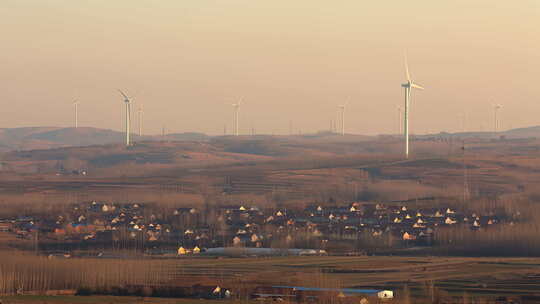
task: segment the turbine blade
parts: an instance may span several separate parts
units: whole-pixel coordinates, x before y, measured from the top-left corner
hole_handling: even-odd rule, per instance
[[[118,90],[123,97],[127,100],[129,100],[129,99],[125,93],[124,95],[124,91],[123,93],[119,88]]]
[[[408,62],[407,55],[405,52],[404,58],[405,64],[406,76],[408,81],[412,80],[411,79],[409,71]]]
[[[417,89],[424,90],[424,87],[418,84],[413,82],[412,84],[411,82],[411,87]]]

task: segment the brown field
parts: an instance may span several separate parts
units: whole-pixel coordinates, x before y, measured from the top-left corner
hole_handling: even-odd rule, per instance
[[[4,303],[15,304],[23,303],[48,304],[82,304],[86,303],[121,304],[192,304],[213,304],[224,303],[224,301],[212,300],[190,299],[178,299],[156,298],[134,297],[104,296],[9,296],[3,298]],[[239,303],[246,303],[246,301],[226,301],[226,303],[234,304]]]
[[[266,285],[318,286],[322,277],[345,288],[363,288],[368,287],[398,290],[406,285],[411,288],[420,290],[427,284],[432,284],[449,293],[460,293],[467,292],[473,294],[538,294],[540,287],[540,259],[518,258],[456,258],[434,257],[295,257],[259,259],[188,260],[181,262],[179,280],[192,280],[214,278],[221,280],[228,278],[238,278],[247,283]]]
[[[2,163],[0,191],[5,200],[26,195],[25,200],[71,202],[84,199],[98,199],[124,201],[137,199],[142,201],[199,202],[208,197],[219,195],[222,200],[248,200],[259,204],[314,201],[367,199],[384,201],[417,199],[423,197],[462,198],[465,184],[470,197],[494,199],[539,198],[535,185],[540,181],[540,161],[539,140],[503,140],[467,139],[465,154],[461,149],[462,141],[456,138],[452,141],[426,140],[413,142],[415,154],[410,160],[404,160],[398,155],[400,140],[389,138],[340,137],[319,139],[301,138],[245,138],[238,139],[218,139],[208,142],[156,142],[140,143],[127,150],[118,145],[65,148],[5,153],[2,157]],[[89,172],[86,176],[71,174],[72,170],[82,170]]]
[[[117,269],[130,268],[122,272],[131,277],[138,277],[139,283],[151,287],[165,284],[170,286],[217,285],[233,289],[237,292],[235,300],[249,299],[249,291],[258,286],[273,286],[278,285],[318,287],[359,288],[389,289],[395,292],[399,304],[408,289],[411,297],[422,303],[421,299],[429,298],[434,292],[440,297],[466,297],[477,298],[504,296],[540,296],[540,259],[532,258],[456,258],[434,257],[325,257],[226,258],[222,259],[190,258],[180,259],[123,261],[84,259],[54,261],[57,276],[70,269],[77,273],[76,277],[85,280],[93,280],[83,284],[117,284],[111,277]],[[108,303],[171,303],[191,303],[192,300],[180,300],[105,297],[67,297],[11,296],[8,303],[33,303],[39,300],[49,303],[97,303],[106,299]],[[32,261],[35,265],[32,271],[25,271],[29,275],[33,271],[37,278],[27,277],[34,284],[39,284],[41,278],[48,278],[46,262]],[[72,279],[66,286],[55,286],[56,289],[68,288],[78,288]]]
[[[116,145],[13,152],[3,154],[0,175],[0,217],[21,213],[58,212],[65,204],[96,200],[126,202],[156,203],[164,207],[174,207],[227,204],[246,202],[251,205],[296,207],[301,208],[309,203],[322,203],[364,201],[382,202],[403,201],[428,205],[449,204],[465,209],[493,212],[500,210],[523,212],[528,222],[511,229],[472,236],[461,231],[442,234],[439,240],[453,246],[458,243],[464,250],[481,244],[487,251],[500,245],[510,250],[519,247],[519,255],[538,255],[538,222],[540,195],[536,185],[540,182],[540,141],[535,139],[517,140],[467,139],[465,153],[461,141],[421,140],[413,142],[415,154],[410,160],[403,160],[398,154],[400,143],[396,138],[346,138],[323,139],[261,138],[222,139],[205,142],[158,142],[140,143],[129,149]],[[538,295],[540,288],[540,260],[536,258],[420,257],[411,251],[412,257],[283,257],[265,258],[181,259],[108,261],[74,259],[70,261],[54,261],[57,269],[77,269],[95,279],[92,284],[120,284],[121,280],[144,278],[134,283],[148,284],[165,283],[179,286],[194,283],[229,285],[246,289],[258,286],[280,285],[388,288],[423,299],[434,292],[449,296]],[[57,279],[49,274],[48,261],[38,261],[35,269],[25,268],[35,286],[46,286]],[[71,298],[41,299],[28,297],[9,298],[11,302],[82,303],[86,298]],[[115,277],[94,273],[100,269],[125,269],[131,270]],[[137,303],[177,303],[176,300],[157,300],[131,299]],[[125,303],[127,298],[93,298],[113,303]],[[88,171],[86,176],[71,173],[81,169]],[[83,276],[77,276],[77,281],[88,285]],[[57,289],[78,287],[59,285]],[[133,269],[133,265],[141,265],[141,270]]]

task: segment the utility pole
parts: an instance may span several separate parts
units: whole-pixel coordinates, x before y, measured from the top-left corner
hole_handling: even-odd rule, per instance
[[[500,125],[498,115],[499,110],[503,107],[500,105],[494,105],[494,131],[496,134],[499,130]]]
[[[465,162],[465,150],[466,152],[465,140],[463,140],[462,145],[462,153],[463,173],[463,200],[464,204],[469,199],[469,195],[468,174],[468,170],[467,166]]]

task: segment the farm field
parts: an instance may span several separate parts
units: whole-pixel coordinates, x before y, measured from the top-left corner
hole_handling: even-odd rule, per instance
[[[198,285],[211,286],[221,286],[232,290],[234,295],[230,300],[216,300],[180,299],[102,296],[44,296],[30,295],[2,297],[3,303],[195,303],[205,304],[224,303],[250,303],[250,294],[257,288],[269,288],[273,286],[288,286],[393,290],[396,298],[392,303],[402,303],[404,295],[408,294],[414,303],[429,303],[424,301],[433,296],[435,290],[438,297],[445,299],[460,299],[465,295],[472,299],[494,299],[498,297],[519,297],[533,299],[522,303],[537,303],[540,295],[540,259],[532,258],[472,258],[438,257],[395,257],[389,256],[363,257],[343,257],[323,256],[319,257],[228,258],[183,258],[155,260],[151,259],[133,260],[141,269],[152,263],[160,270],[148,274],[157,277],[164,276],[161,285],[182,287]],[[97,266],[105,261],[96,259],[74,259],[84,264]]]
[[[304,257],[221,259],[214,260],[196,259],[183,260],[177,266],[177,276],[179,281],[187,280],[192,281],[214,278],[218,280],[235,279],[246,283],[267,285],[318,286],[324,281],[343,288],[361,288],[370,287],[384,289],[400,290],[406,285],[413,290],[419,291],[428,284],[432,284],[449,293],[460,294],[464,292],[472,294],[507,295],[540,294],[540,259],[534,258],[466,258],[424,257],[388,257]]]
[[[224,301],[195,299],[179,299],[157,298],[131,297],[109,296],[10,296],[1,298],[4,301],[1,303],[14,304],[22,303],[37,304],[89,304],[93,303],[114,304],[196,304],[213,304],[222,303]],[[228,304],[241,303],[238,301],[227,301]],[[241,302],[246,304],[246,301]]]
[[[534,139],[509,144],[505,141],[471,140],[464,154],[459,146],[437,141],[417,143],[419,153],[406,161],[389,152],[396,142],[353,140],[344,143],[258,140],[243,139],[204,144],[188,143],[149,143],[126,149],[115,146],[102,146],[33,151],[11,152],[4,155],[0,189],[0,217],[15,218],[21,215],[39,217],[45,214],[68,216],[71,205],[96,201],[111,204],[149,204],[148,218],[155,214],[161,221],[175,208],[195,208],[201,211],[201,223],[212,225],[214,216],[221,207],[231,205],[274,209],[303,210],[307,205],[319,204],[324,207],[362,202],[403,205],[409,208],[438,208],[449,206],[463,212],[504,216],[522,214],[523,220],[515,225],[471,235],[469,230],[452,230],[439,239],[440,250],[432,253],[442,255],[467,255],[456,250],[478,245],[472,256],[498,255],[525,256],[536,254],[537,211],[540,195],[537,189],[540,155],[536,148],[540,142]],[[57,284],[51,263],[66,270],[76,267],[106,284],[137,284],[150,287],[157,282],[171,286],[216,285],[242,290],[244,296],[256,287],[280,285],[314,287],[387,289],[395,291],[398,297],[406,291],[418,299],[425,298],[434,288],[448,297],[461,297],[464,293],[476,297],[540,295],[540,258],[426,257],[424,252],[405,249],[372,251],[412,256],[323,256],[317,257],[227,258],[185,257],[181,258],[126,260],[77,258],[53,261],[37,261],[35,265],[44,269],[33,272],[39,279],[42,270],[46,274],[43,284]],[[13,235],[0,234],[0,248],[8,248],[7,243],[22,244],[18,248],[34,249],[33,239],[14,239]],[[69,301],[84,301],[95,297],[58,297],[42,300],[28,296],[11,298],[15,301]],[[101,270],[120,269],[125,266],[130,269],[121,277],[102,275]],[[139,303],[169,303],[167,299],[131,298]],[[173,223],[185,225],[180,231],[198,227],[185,219]],[[87,176],[71,172],[81,168],[88,170]],[[111,298],[111,303],[124,303],[125,298]],[[279,243],[276,248],[289,248],[287,243]],[[446,251],[449,243],[457,252]],[[83,275],[76,282],[88,282]],[[74,283],[66,288],[78,288]],[[459,244],[456,236],[463,237]]]
[[[141,201],[201,202],[203,198],[223,193],[227,194],[226,200],[247,199],[261,203],[268,203],[269,197],[284,204],[318,200],[338,199],[342,200],[361,199],[376,199],[380,201],[411,200],[427,196],[444,198],[462,196],[465,176],[470,196],[490,199],[517,195],[538,198],[534,185],[539,181],[537,174],[540,155],[537,150],[539,141],[534,139],[513,142],[468,139],[466,153],[461,150],[461,141],[457,140],[453,143],[436,140],[416,142],[417,154],[405,161],[397,154],[398,140],[339,138],[312,140],[297,138],[243,138],[241,139],[221,139],[207,143],[185,142],[159,143],[140,143],[128,149],[118,146],[97,146],[9,152],[2,155],[1,185],[0,202],[16,200],[22,194],[26,195],[24,200],[66,202],[86,199],[90,200],[127,201],[137,199]],[[82,170],[88,174],[83,175],[71,173]]]

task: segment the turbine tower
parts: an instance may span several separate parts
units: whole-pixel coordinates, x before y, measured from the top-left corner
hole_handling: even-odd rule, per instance
[[[120,90],[118,90],[122,96],[123,96],[126,107],[126,122],[125,126],[126,138],[126,146],[130,146],[130,106],[131,102],[128,96],[125,94]]]
[[[404,89],[405,96],[404,117],[404,125],[405,147],[405,157],[408,158],[409,154],[409,110],[411,95],[411,89],[418,89],[423,90],[424,88],[420,85],[416,83],[411,79],[408,66],[407,58],[405,56],[405,68],[406,72],[407,82],[401,85]]]
[[[142,137],[142,133],[143,121],[143,112],[142,105],[140,105],[138,111],[139,128],[139,137]]]
[[[341,135],[344,136],[345,134],[345,110],[347,103],[338,106],[339,110],[340,108],[341,124]]]
[[[398,113],[398,127],[399,131],[398,134],[401,134],[403,132],[402,115],[402,107],[400,106],[397,107]]]
[[[78,105],[79,103],[76,99],[73,103],[75,108],[75,128],[78,128]]]
[[[493,106],[494,108],[494,131],[496,134],[499,130],[500,125],[498,112],[502,107],[502,105],[498,104],[497,104]]]
[[[235,136],[239,136],[239,110],[241,105],[241,101],[237,102],[239,103],[232,104],[234,111],[234,132]]]

